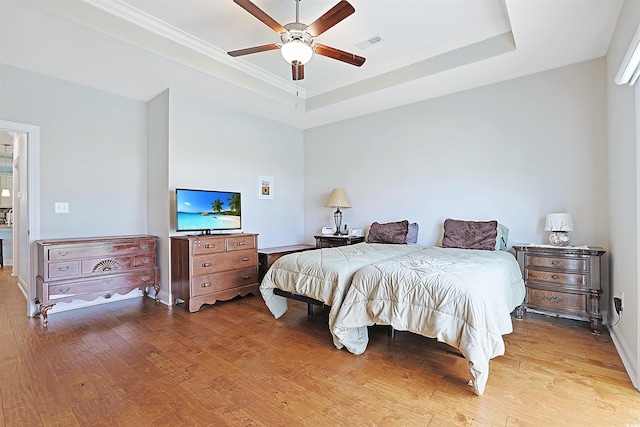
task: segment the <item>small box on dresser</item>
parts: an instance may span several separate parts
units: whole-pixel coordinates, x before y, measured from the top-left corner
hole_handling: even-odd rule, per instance
[[[243,234],[232,234],[189,236],[177,236],[171,237],[171,286],[174,305],[184,300],[190,312],[198,311],[203,304],[213,304],[219,300],[228,300],[238,296],[243,296],[249,294],[258,294],[259,290],[258,269],[257,234],[241,233]]]
[[[601,284],[602,257],[606,252],[600,247],[558,247],[527,245],[513,245],[522,272],[526,287],[526,294],[524,308],[565,317],[589,321],[593,332],[598,334],[602,329],[602,316],[600,310],[600,297],[603,291]]]
[[[157,236],[137,235],[135,236],[121,236],[40,240],[36,242],[38,257],[38,271],[36,279],[36,304],[40,304],[36,315],[42,315],[44,322],[48,321],[48,311],[58,302],[69,302],[75,299],[92,300],[101,297],[108,299],[114,294],[124,295],[135,289],[141,289],[146,295],[149,287],[154,287],[156,301],[159,293],[157,257]]]

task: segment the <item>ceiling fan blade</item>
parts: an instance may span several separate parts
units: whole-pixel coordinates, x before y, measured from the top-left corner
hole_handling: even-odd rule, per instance
[[[230,56],[235,57],[250,54],[262,52],[266,51],[279,49],[280,46],[277,44],[269,44],[242,49],[227,52]]]
[[[328,57],[334,59],[356,66],[361,66],[365,62],[366,58],[347,52],[338,49],[323,45],[315,45],[315,53],[322,56]]]
[[[292,80],[297,81],[295,80],[300,80],[304,79],[304,64],[302,64],[296,65],[292,64]]]
[[[318,36],[344,19],[355,12],[354,8],[350,3],[345,0],[342,0],[319,18],[307,27],[307,31],[312,35],[317,37]]]
[[[255,17],[275,31],[281,33],[285,31],[281,24],[280,24],[272,18],[266,13],[249,0],[232,0],[237,4]]]

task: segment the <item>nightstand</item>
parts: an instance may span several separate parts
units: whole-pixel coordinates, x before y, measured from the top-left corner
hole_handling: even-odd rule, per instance
[[[600,312],[600,297],[602,293],[601,280],[601,262],[605,251],[598,247],[557,247],[529,245],[513,245],[517,260],[520,266],[526,286],[526,292],[524,308],[562,317],[589,321],[593,332],[600,333],[602,329],[602,316]]]
[[[312,245],[293,245],[291,246],[286,246],[269,248],[259,249],[258,251],[259,273],[259,281],[261,282],[268,270],[275,261],[284,255],[309,250],[317,248]]]
[[[355,237],[346,235],[344,236],[328,235],[315,235],[316,243],[316,248],[327,248],[341,246],[350,245],[364,242],[365,239],[364,236],[359,237]]]

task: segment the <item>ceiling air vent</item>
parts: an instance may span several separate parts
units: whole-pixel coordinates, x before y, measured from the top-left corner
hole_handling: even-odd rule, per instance
[[[363,50],[374,45],[384,41],[384,39],[378,34],[377,34],[365,40],[358,43],[357,44],[358,47]]]

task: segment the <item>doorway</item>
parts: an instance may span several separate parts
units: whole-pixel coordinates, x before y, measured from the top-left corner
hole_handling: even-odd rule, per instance
[[[39,193],[39,162],[40,132],[38,126],[0,120],[0,130],[15,134],[14,145],[15,152],[13,165],[14,181],[12,199],[13,197],[13,275],[17,276],[19,287],[27,299],[27,316],[33,316],[36,311],[35,296],[36,258],[36,250],[34,242],[40,238]]]

